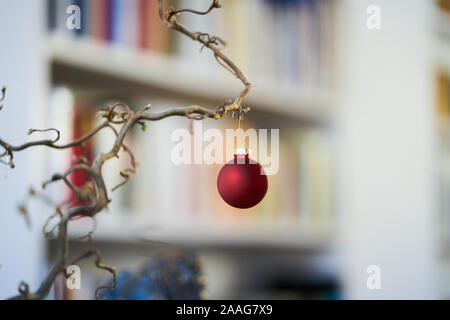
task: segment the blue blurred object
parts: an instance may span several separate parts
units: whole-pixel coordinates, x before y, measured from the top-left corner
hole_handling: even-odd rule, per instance
[[[199,263],[195,254],[176,250],[157,254],[150,259],[138,272],[134,274],[128,271],[123,271],[118,274],[116,289],[103,291],[100,296],[102,299],[113,300],[200,300],[204,286],[201,280],[201,272]],[[109,285],[113,284],[110,281]]]

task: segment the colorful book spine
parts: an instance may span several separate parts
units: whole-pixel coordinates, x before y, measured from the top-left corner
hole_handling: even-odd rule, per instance
[[[103,22],[105,26],[106,34],[105,32],[105,37],[103,40],[107,42],[111,42],[113,41],[114,33],[114,18],[115,0],[105,0],[105,9],[104,7],[105,15],[105,19]]]
[[[57,9],[56,11],[57,5],[57,0],[48,0],[47,3],[47,28],[51,31],[53,31],[57,29]]]
[[[91,12],[90,16],[91,22],[90,20],[91,28],[91,36],[96,40],[103,40],[107,39],[108,35],[108,27],[106,23],[107,19],[108,9],[108,0],[96,0],[91,2],[91,7],[90,5]]]
[[[148,18],[148,11],[149,13],[152,5],[151,0],[139,0],[138,5],[138,45],[141,50],[147,50],[150,48],[151,22]]]
[[[159,15],[158,2],[155,0],[151,0],[148,14],[147,18],[149,23],[149,49],[156,52],[163,53],[169,53],[170,49],[170,37],[169,30],[165,27],[160,19]]]

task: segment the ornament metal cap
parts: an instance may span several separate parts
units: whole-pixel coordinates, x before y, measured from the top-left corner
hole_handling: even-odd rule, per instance
[[[251,151],[249,148],[239,148],[235,149],[235,155],[250,155]]]

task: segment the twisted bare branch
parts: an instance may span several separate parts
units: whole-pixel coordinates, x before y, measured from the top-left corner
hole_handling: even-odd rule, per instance
[[[169,28],[179,32],[187,36],[193,40],[201,43],[203,47],[210,49],[213,52],[214,56],[221,66],[225,67],[229,71],[242,82],[245,87],[238,97],[232,102],[225,103],[224,107],[228,106],[228,109],[232,107],[237,107],[235,110],[242,112],[241,105],[244,98],[249,92],[251,88],[251,84],[240,69],[236,65],[233,61],[226,56],[221,50],[225,42],[218,37],[209,35],[208,33],[202,32],[191,32],[176,19],[182,13],[186,12],[201,15],[207,14],[216,8],[220,8],[221,6],[218,0],[213,0],[209,8],[205,11],[201,11],[190,9],[183,9],[177,10],[172,6],[165,11],[162,0],[158,0],[160,17],[164,24]]]
[[[116,287],[117,281],[117,277],[116,270],[114,267],[108,266],[102,263],[102,256],[99,250],[94,248],[91,248],[86,251],[73,259],[71,261],[69,265],[73,265],[77,263],[79,261],[87,258],[91,256],[95,256],[96,257],[95,262],[96,268],[101,269],[111,273],[112,277],[113,277],[113,281],[112,285],[107,285],[98,287],[95,292],[95,295],[96,299],[100,299],[99,295],[101,290],[108,289],[113,289]]]

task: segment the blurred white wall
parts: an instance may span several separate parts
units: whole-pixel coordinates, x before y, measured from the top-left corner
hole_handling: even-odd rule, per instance
[[[342,0],[342,26],[340,44],[343,53],[341,81],[343,96],[339,111],[340,155],[340,184],[338,190],[340,194],[341,234],[343,252],[345,298],[360,299],[397,299],[436,298],[437,248],[437,220],[434,172],[436,154],[433,121],[433,66],[430,53],[432,36],[430,22],[433,1],[425,0]],[[369,30],[366,26],[367,17],[366,10],[369,5],[378,5],[381,10],[381,30]],[[381,269],[381,290],[369,290],[365,282],[369,276],[366,272],[368,265],[378,265]]]
[[[0,136],[5,140],[13,144],[19,144],[28,140],[27,131],[30,127],[38,127],[42,125],[42,119],[46,116],[41,105],[45,94],[45,74],[43,59],[42,43],[45,20],[41,18],[45,13],[44,0],[15,0],[13,1],[0,1],[0,40],[2,49],[0,51],[0,86],[6,85],[8,89],[3,109],[0,113]],[[45,255],[43,251],[43,239],[39,223],[41,212],[32,212],[33,230],[28,230],[24,221],[17,209],[19,203],[23,198],[30,184],[37,181],[39,172],[42,167],[38,150],[16,154],[15,160],[16,168],[12,170],[1,164],[0,168],[0,298],[6,298],[17,293],[19,282],[23,280],[30,284],[32,290],[36,290],[39,281],[42,277],[42,265]]]

